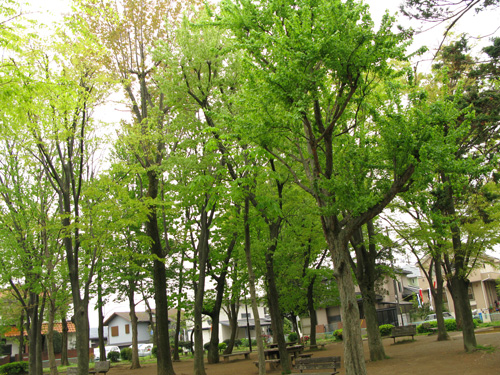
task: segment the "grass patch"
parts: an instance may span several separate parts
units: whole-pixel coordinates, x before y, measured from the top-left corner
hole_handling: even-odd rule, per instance
[[[485,346],[479,345],[477,345],[476,348],[479,351],[483,351],[489,354],[495,352],[496,348],[495,346],[489,345]]]

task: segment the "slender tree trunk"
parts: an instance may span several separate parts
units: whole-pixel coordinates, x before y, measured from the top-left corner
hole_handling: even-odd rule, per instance
[[[316,345],[316,327],[318,323],[317,318],[313,295],[314,287],[315,277],[313,277],[310,282],[307,289],[307,306],[309,314],[310,320],[310,345],[312,346]]]
[[[62,319],[61,318],[62,332],[62,338],[61,359],[61,366],[69,366],[68,353],[68,330],[69,332],[67,321],[67,317],[65,313],[64,312]]]
[[[129,281],[128,295],[131,325],[132,331],[132,357],[130,369],[137,369],[141,367],[140,365],[138,351],[138,330],[137,326],[138,322],[137,316],[135,310],[135,304],[134,297],[135,285],[133,280]]]
[[[97,294],[98,316],[98,348],[101,361],[107,359],[106,356],[104,337],[104,319],[103,308],[102,285],[102,270],[103,269],[99,268],[97,274]]]
[[[186,252],[182,251],[180,267],[179,274],[179,284],[177,302],[177,309],[176,324],[174,342],[174,361],[180,361],[179,352],[179,336],[181,325],[181,309],[182,291],[184,287],[184,276],[183,269],[185,253]]]
[[[194,357],[194,375],[205,375],[204,360],[203,334],[202,327],[202,320],[203,304],[205,289],[206,266],[208,258],[208,235],[208,216],[206,211],[204,208],[201,213],[201,230],[198,247],[198,271],[199,271],[197,283],[195,289],[194,318],[195,323],[194,326],[195,346]]]
[[[19,352],[18,350],[19,357],[19,361],[23,361],[24,352],[25,348],[25,341],[24,337],[25,329],[24,331],[25,323],[25,319],[24,308],[21,312],[19,326],[19,333],[20,331],[19,340]]]
[[[435,274],[436,276],[436,290],[431,285],[431,290],[433,293],[433,297],[435,302],[437,323],[438,327],[438,334],[437,341],[444,341],[449,340],[449,336],[446,330],[443,315],[443,284],[444,282],[442,274],[442,267],[441,254],[434,259]]]
[[[232,301],[228,307],[227,312],[230,327],[231,331],[230,338],[229,342],[224,352],[224,354],[231,354],[234,348],[234,345],[236,338],[238,330],[238,311],[237,304],[233,302]]]
[[[147,311],[149,316],[150,326],[151,329],[153,333],[153,345],[157,347],[158,340],[157,339],[157,333],[155,321],[153,314],[153,311],[150,306],[148,298],[146,298],[143,293],[143,296]]]
[[[50,299],[49,302],[48,330],[46,335],[47,339],[47,346],[49,365],[51,375],[58,375],[56,360],[54,350],[54,327],[55,311],[56,309],[54,301]]]
[[[39,297],[37,293],[29,292],[29,302],[27,314],[28,318],[28,338],[29,370],[30,374],[42,375],[38,372],[37,365],[38,362],[37,357],[37,342],[39,339],[39,329],[41,325],[39,324],[38,319]]]
[[[169,336],[168,303],[166,291],[167,290],[166,273],[164,260],[166,255],[162,247],[160,239],[156,205],[151,204],[149,207],[148,219],[146,223],[146,232],[151,241],[151,253],[156,256],[153,262],[153,280],[155,296],[156,309],[157,365],[157,375],[175,375],[171,358]],[[147,173],[148,179],[148,191],[147,196],[153,200],[158,197],[158,188],[159,180],[156,171],[150,169]]]
[[[249,284],[250,286],[251,301],[254,318],[256,334],[259,368],[259,375],[266,375],[266,366],[264,352],[264,345],[262,339],[260,321],[257,303],[255,280],[255,275],[253,269],[251,257],[251,247],[249,223],[249,199],[246,197],[245,202],[244,216],[245,234],[245,253],[248,271]]]

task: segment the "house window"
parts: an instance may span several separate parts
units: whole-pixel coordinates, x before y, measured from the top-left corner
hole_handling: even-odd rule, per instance
[[[112,337],[116,337],[119,336],[119,327],[117,326],[112,326],[111,329],[111,335]]]
[[[125,326],[125,333],[128,334],[130,333],[130,326],[131,325],[127,324]]]
[[[469,286],[468,289],[468,294],[469,300],[474,300],[474,295],[472,286]]]
[[[242,313],[241,316],[242,319],[251,318],[251,313]]]

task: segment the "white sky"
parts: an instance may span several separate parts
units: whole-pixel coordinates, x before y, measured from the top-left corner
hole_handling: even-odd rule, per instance
[[[476,15],[473,11],[458,22],[456,29],[467,32],[471,37],[481,37],[492,34],[499,35],[498,28],[500,26],[498,21],[500,12],[498,9],[494,11],[482,12]],[[70,11],[70,0],[27,0],[32,5],[24,8],[27,11],[35,18],[49,25],[53,22],[61,19],[61,14]],[[414,46],[409,50],[415,50],[425,44],[431,51],[423,58],[428,60],[420,62],[418,66],[418,71],[423,71],[429,68],[431,63],[429,60],[440,43],[443,35],[444,26],[440,26],[416,36],[414,40]],[[378,23],[387,8],[392,16],[399,11],[399,5],[403,2],[400,0],[365,0],[370,6],[371,13],[374,21]],[[122,303],[110,302],[104,307],[105,319],[114,312],[129,311],[127,302]],[[90,327],[98,327],[97,313],[92,304],[89,309]],[[406,26],[410,25],[409,21],[402,17],[397,17],[398,22]],[[137,307],[137,311],[144,311],[145,307],[143,303]],[[489,38],[484,38],[479,44],[484,45],[488,42]],[[417,23],[411,23],[415,28],[419,27]],[[429,28],[431,25],[424,25],[424,28]],[[154,305],[154,301],[150,301]]]

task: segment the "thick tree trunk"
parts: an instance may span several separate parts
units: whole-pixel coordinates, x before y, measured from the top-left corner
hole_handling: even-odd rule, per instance
[[[163,261],[166,255],[162,248],[158,225],[157,210],[156,206],[152,204],[149,207],[148,219],[146,223],[146,232],[151,241],[151,253],[156,256],[153,262],[153,279],[156,308],[157,361],[157,375],[175,375],[171,358],[169,336],[168,303],[166,292],[167,288],[165,264]],[[148,179],[148,191],[147,196],[154,201],[158,196],[158,188],[159,180],[156,171],[150,169],[147,173]]]
[[[25,330],[24,331],[25,323],[25,317],[24,310],[22,310],[21,313],[19,327],[19,333],[20,331],[19,340],[19,352],[18,350],[19,357],[19,361],[23,361],[24,359],[23,358],[25,350],[25,340],[24,336]]]
[[[46,336],[47,340],[47,348],[49,364],[50,372],[51,375],[58,375],[56,360],[54,350],[54,330],[55,308],[56,310],[55,304],[53,300],[49,300],[49,306],[48,327]]]
[[[247,197],[245,200],[244,216],[245,236],[245,256],[247,265],[249,282],[252,308],[254,317],[257,345],[259,369],[259,375],[266,375],[266,366],[264,352],[264,345],[262,340],[260,320],[257,303],[257,299],[255,283],[255,275],[253,269],[251,257],[251,245],[249,223],[249,200]]]
[[[354,231],[351,239],[351,243],[356,253],[356,262],[351,258],[351,266],[355,273],[363,299],[363,308],[367,326],[368,344],[370,355],[370,360],[375,361],[382,360],[386,358],[385,352],[380,334],[379,325],[376,307],[376,299],[375,284],[379,276],[376,269],[376,262],[378,255],[374,238],[375,236],[375,228],[371,220],[366,224],[369,242],[367,247],[365,243],[363,231],[361,227]]]
[[[458,276],[454,275],[452,278],[452,283],[455,285],[454,289],[457,293],[456,297],[457,309],[458,311],[459,309],[462,320],[462,329],[464,348],[467,352],[476,351],[477,343],[474,330],[474,327],[468,294],[468,287],[469,285],[467,280]]]
[[[346,375],[366,375],[366,367],[361,334],[359,311],[355,291],[354,283],[349,262],[349,257],[348,242],[350,238],[345,238],[345,234],[335,232],[334,218],[328,217],[322,217],[322,223],[334,266],[334,270],[339,291],[341,303],[341,311],[343,326],[344,359]]]
[[[376,307],[376,295],[373,284],[369,285],[364,285],[360,284],[360,287],[363,298],[363,308],[365,316],[367,328],[368,342],[371,362],[385,359],[386,357],[380,333]]]
[[[67,322],[67,318],[66,314],[64,314],[61,320],[62,330],[62,338],[61,359],[61,366],[69,366],[68,353],[68,331],[69,331]]]
[[[130,369],[136,369],[141,367],[140,365],[138,351],[138,330],[137,326],[138,322],[137,316],[135,310],[135,305],[134,296],[135,286],[134,281],[129,281],[128,296],[129,303],[130,317],[132,332],[132,357]]]
[[[39,339],[39,334],[41,325],[38,320],[39,297],[37,293],[32,293],[32,291],[29,295],[29,303],[27,311],[28,321],[28,351],[29,373],[32,374],[41,375],[41,372],[38,372],[37,343]]]
[[[79,294],[73,292],[73,302],[75,315],[74,316],[74,320],[76,331],[76,343],[77,357],[78,371],[79,375],[88,375],[89,363],[89,332],[88,309],[88,301],[85,299],[81,300]]]

